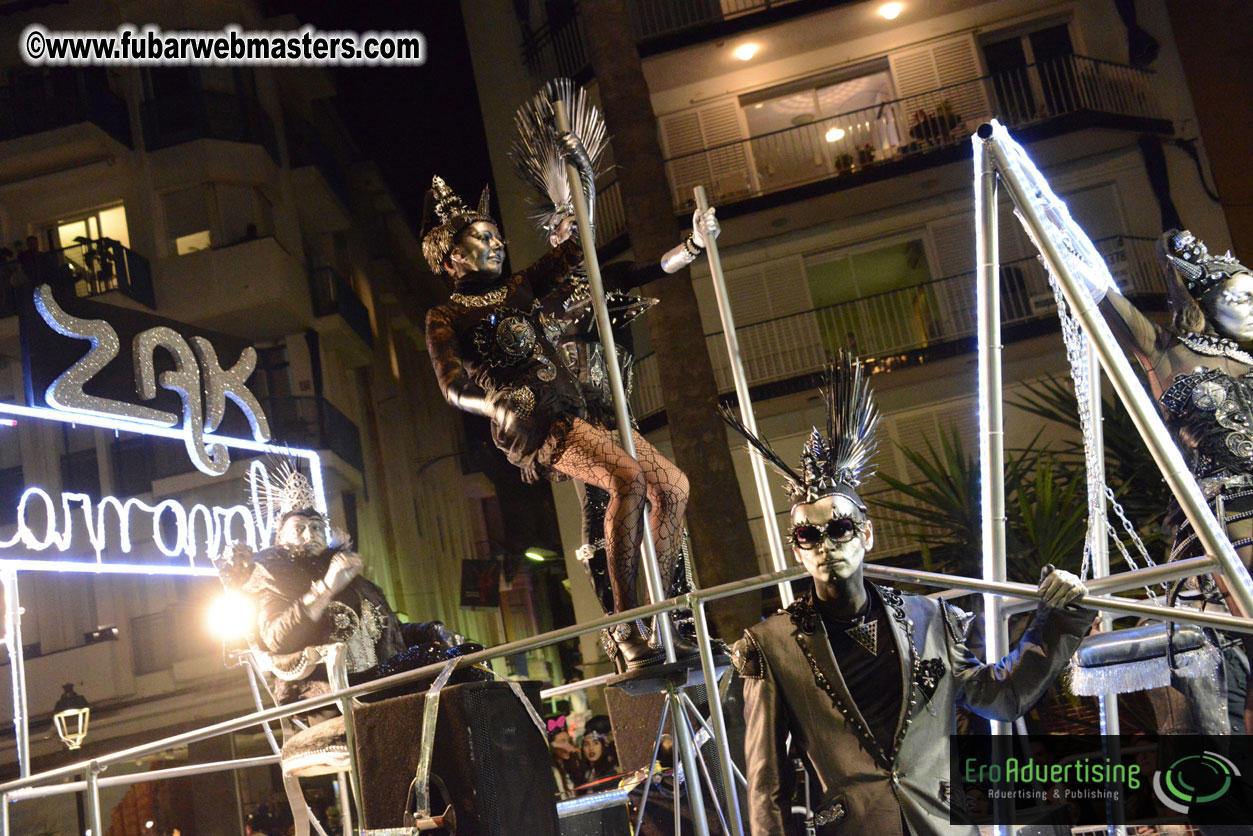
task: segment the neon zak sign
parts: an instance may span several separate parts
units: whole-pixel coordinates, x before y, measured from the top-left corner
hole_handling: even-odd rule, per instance
[[[58,335],[90,343],[89,350],[44,388],[42,398],[49,407],[71,413],[108,416],[135,423],[167,427],[181,427],[188,455],[198,469],[212,476],[225,473],[231,461],[225,444],[205,441],[205,434],[215,432],[223,421],[228,397],[245,414],[255,441],[269,441],[271,432],[264,411],[246,383],[257,365],[257,351],[251,346],[243,347],[233,367],[223,369],[211,339],[197,335],[188,340],[168,325],[151,326],[135,333],[131,342],[134,396],[128,399],[90,394],[84,389],[118,356],[121,345],[118,332],[107,320],[82,318],[66,312],[56,301],[48,284],[36,288],[33,305],[44,323]],[[158,388],[177,395],[182,404],[177,412],[146,405],[158,396]],[[173,367],[158,372],[158,349],[172,361]]]
[[[195,468],[213,477],[228,475],[231,449],[270,454],[302,462],[312,482],[317,509],[326,512],[323,475],[317,451],[272,445],[266,414],[246,384],[258,361],[255,349],[229,337],[170,322],[145,313],[75,299],[72,314],[57,302],[48,286],[40,286],[21,318],[26,405],[0,403],[0,416],[15,419],[19,427],[32,419],[101,428],[182,442]],[[62,492],[58,497],[41,487],[28,486],[17,502],[15,531],[0,538],[0,565],[23,571],[63,571],[121,574],[214,575],[211,559],[230,543],[245,542],[254,550],[268,546],[274,526],[265,460],[253,459],[246,468],[251,502],[225,505],[157,497],[151,500]],[[227,369],[219,361],[219,349],[239,358]],[[195,493],[215,491],[212,483],[191,489]],[[227,400],[239,408],[228,412]]]

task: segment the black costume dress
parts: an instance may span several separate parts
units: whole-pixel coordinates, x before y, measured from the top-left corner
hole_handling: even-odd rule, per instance
[[[528,269],[488,286],[459,286],[448,302],[431,310],[426,317],[426,337],[428,348],[442,391],[453,381],[464,376],[483,389],[492,403],[507,397],[517,418],[517,429],[509,434],[494,420],[492,428],[493,441],[522,472],[525,480],[532,483],[543,478],[562,479],[549,465],[559,456],[561,445],[574,417],[586,417],[587,405],[582,388],[557,348],[562,329],[556,319],[540,312],[538,302],[570,277],[572,269],[582,261],[582,251],[570,240],[546,254]]]
[[[255,597],[258,616],[250,637],[253,646],[269,654],[272,666],[296,678],[273,677],[271,684],[277,703],[286,704],[330,692],[326,666],[307,659],[305,649],[342,641],[345,647],[350,685],[440,662],[482,647],[470,643],[451,648],[445,637],[449,632],[438,622],[402,625],[378,586],[361,576],[355,577],[346,588],[336,594],[321,617],[313,620],[301,600],[315,580],[325,576],[333,550],[311,556],[279,545],[258,553],[242,591]],[[481,678],[471,669],[458,670],[457,682]],[[420,681],[401,687],[400,691],[418,690],[425,685]],[[391,690],[374,693],[363,699],[380,699],[392,694]]]
[[[1253,376],[1233,376],[1221,369],[1199,366],[1196,370],[1176,376],[1159,400],[1164,419],[1207,500],[1218,514],[1218,499],[1222,499],[1221,520],[1224,525],[1253,517],[1253,380]],[[1184,717],[1176,732],[1243,733],[1248,661],[1233,634],[1211,634],[1223,651],[1224,663],[1218,689],[1213,689],[1211,681],[1172,678],[1172,687],[1187,695],[1186,711],[1173,702],[1164,702],[1159,714],[1169,709],[1171,717]],[[1173,496],[1163,526],[1175,535],[1170,560],[1204,555],[1204,549]],[[1201,576],[1202,594],[1215,603],[1222,598],[1210,576]],[[1232,541],[1235,550],[1253,544],[1253,537]]]

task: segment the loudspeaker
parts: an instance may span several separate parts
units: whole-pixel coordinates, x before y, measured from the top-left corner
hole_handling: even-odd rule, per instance
[[[442,782],[455,809],[457,836],[559,836],[555,802],[557,791],[546,740],[506,683],[474,682],[446,687],[441,694],[431,772]],[[357,735],[356,746],[363,790],[366,823],[370,829],[407,827],[403,815],[420,756],[421,726],[425,695],[415,693],[357,707],[354,713]],[[523,691],[533,703],[538,700],[539,682],[523,682]]]

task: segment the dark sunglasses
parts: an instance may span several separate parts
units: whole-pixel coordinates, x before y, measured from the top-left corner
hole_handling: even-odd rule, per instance
[[[793,545],[802,548],[812,548],[820,545],[825,537],[839,543],[848,542],[865,526],[865,522],[846,517],[832,518],[823,526],[808,523],[804,524],[793,525],[790,535]]]

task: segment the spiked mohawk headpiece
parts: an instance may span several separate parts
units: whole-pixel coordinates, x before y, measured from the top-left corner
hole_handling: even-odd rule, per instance
[[[529,101],[519,108],[514,117],[518,133],[511,146],[510,156],[520,177],[537,192],[538,197],[534,202],[537,211],[531,217],[544,232],[551,233],[564,218],[573,214],[572,198],[565,160],[558,140],[559,134],[555,125],[554,102],[560,101],[564,103],[571,131],[581,142],[595,172],[608,141],[605,123],[598,109],[589,103],[585,90],[577,86],[569,78],[558,78],[549,82]]]
[[[1228,251],[1220,256],[1211,256],[1205,244],[1188,230],[1169,230],[1159,239],[1157,249],[1164,267],[1173,271],[1184,284],[1189,294],[1198,300],[1212,288],[1240,272],[1253,272],[1243,265]]]
[[[477,209],[471,209],[446,183],[442,178],[437,175],[432,178],[432,185],[426,196],[423,214],[423,229],[422,250],[430,268],[437,275],[443,275],[443,262],[451,251],[459,234],[468,226],[477,221],[497,222],[490,216],[490,186],[485,186],[481,194]]]
[[[864,510],[865,506],[856,489],[875,472],[871,460],[878,447],[876,435],[880,416],[867,375],[860,361],[842,350],[837,358],[827,365],[820,390],[826,409],[825,433],[815,426],[802,449],[799,469],[793,469],[774,450],[768,441],[750,432],[727,407],[720,408],[723,419],[784,476],[793,504],[811,503],[822,497],[838,493],[846,496]]]

